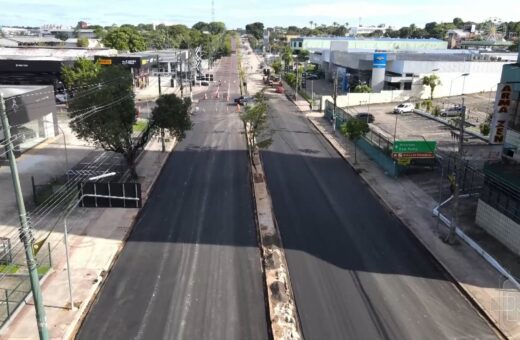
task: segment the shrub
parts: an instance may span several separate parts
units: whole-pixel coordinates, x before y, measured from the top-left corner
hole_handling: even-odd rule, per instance
[[[481,134],[485,136],[489,135],[490,131],[490,127],[489,123],[485,122],[480,124],[479,127]]]

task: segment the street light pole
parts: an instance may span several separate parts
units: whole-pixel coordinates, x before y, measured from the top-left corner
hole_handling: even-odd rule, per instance
[[[26,259],[34,302],[37,325],[40,340],[49,340],[49,337],[45,312],[37,268],[33,253],[33,241],[30,236],[30,231],[27,220],[27,216],[16,162],[13,150],[10,129],[6,113],[3,95],[0,92],[0,120],[1,118],[4,134],[4,138],[6,142],[6,148],[9,161],[17,205],[19,214],[20,224],[20,238],[24,246]]]
[[[55,126],[58,128],[63,136],[64,143],[65,159],[66,166],[67,170],[66,169],[67,176],[68,178],[68,171],[70,170],[68,156],[68,151],[67,147],[66,136],[63,130],[59,124],[60,123],[57,123],[54,125],[54,123],[46,120],[42,120],[42,122],[50,124],[52,124]]]

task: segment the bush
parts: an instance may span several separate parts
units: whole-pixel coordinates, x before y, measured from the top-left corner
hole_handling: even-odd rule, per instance
[[[435,105],[432,111],[432,115],[436,117],[438,117],[440,115],[441,111],[440,107],[437,105]]]
[[[479,126],[480,131],[482,135],[487,136],[489,135],[490,131],[490,127],[489,123],[485,122],[486,123],[481,123]]]
[[[421,106],[426,110],[424,111],[431,112],[433,104],[431,100],[427,99],[428,100],[424,100],[421,104]]]

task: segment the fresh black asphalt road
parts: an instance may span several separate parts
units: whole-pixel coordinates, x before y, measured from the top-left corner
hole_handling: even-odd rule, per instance
[[[193,116],[194,126],[170,157],[130,237],[91,310],[81,328],[77,338],[86,340],[101,339],[220,339],[225,340],[268,339],[261,269],[261,261],[254,222],[246,152],[242,124],[233,106],[229,106],[225,100],[208,99],[198,102],[199,111]],[[235,55],[221,61],[214,79],[223,81],[220,92],[227,92],[228,82],[235,95],[239,89]],[[211,96],[215,94],[216,84],[207,89]]]
[[[290,275],[305,339],[309,340],[360,339],[493,339],[498,336],[449,280],[427,252],[398,220],[386,211],[355,172],[348,166],[285,97],[273,94],[270,99],[272,127],[274,131],[274,144],[261,154],[277,220],[286,252]]]

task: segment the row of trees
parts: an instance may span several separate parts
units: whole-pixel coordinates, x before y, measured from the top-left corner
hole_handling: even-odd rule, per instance
[[[225,24],[221,22],[198,22],[190,28],[184,25],[172,25],[168,26],[163,24],[155,26],[148,24],[113,26],[102,27],[100,26],[89,26],[95,30],[96,36],[101,39],[105,46],[113,48],[121,51],[135,52],[153,49],[179,48],[183,49],[196,46],[202,46],[203,52],[203,57],[207,57],[211,54],[216,52],[223,36],[226,32]]]
[[[461,29],[469,25],[475,25],[476,30],[485,31],[489,26],[493,24],[490,20],[478,23],[470,21],[465,21],[457,16],[450,22],[432,22],[426,23],[423,28],[413,24],[396,29],[386,28],[382,27],[369,34],[365,34],[362,36],[373,37],[410,38],[430,38],[445,39],[448,31],[452,29]],[[308,27],[287,26],[286,28],[282,27],[276,27],[270,30],[270,44],[273,52],[278,53],[283,49],[285,35],[320,36],[345,36],[349,30],[349,22],[342,24],[335,22],[331,25],[318,24],[311,20]],[[512,21],[500,25],[499,28],[504,33],[508,33],[508,37],[516,37],[520,36],[520,21]],[[246,25],[246,31],[257,39],[262,39],[264,25],[258,22]],[[512,48],[512,50],[517,50],[518,46]]]
[[[189,112],[191,102],[189,98],[180,99],[173,95],[164,95],[159,98],[145,129],[137,137],[133,132],[133,127],[136,122],[136,111],[133,90],[133,80],[129,71],[121,66],[104,67],[87,59],[80,58],[71,66],[62,67],[65,84],[74,95],[69,104],[70,127],[78,137],[106,150],[122,154],[128,165],[132,177],[136,179],[135,161],[139,149],[143,147],[154,133],[159,131],[162,138],[164,152],[164,137],[166,133],[179,139],[185,138],[185,132],[191,128],[191,122]]]

